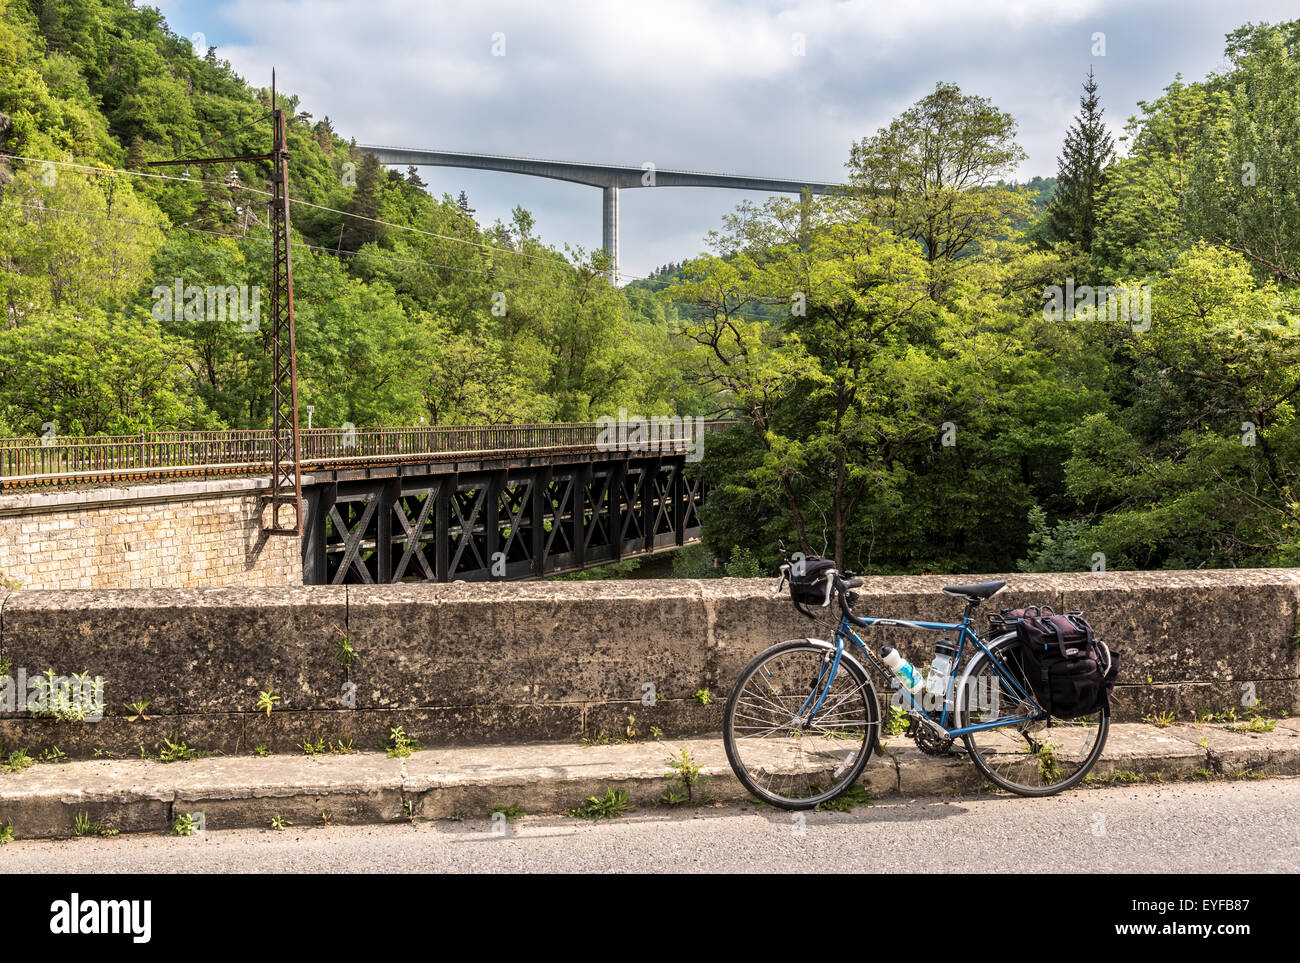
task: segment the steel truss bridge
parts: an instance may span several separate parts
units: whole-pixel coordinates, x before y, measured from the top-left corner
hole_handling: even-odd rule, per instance
[[[305,584],[372,583],[536,578],[681,547],[700,538],[699,512],[708,488],[689,468],[706,436],[735,424],[714,420],[692,436],[691,423],[673,420],[654,439],[620,436],[611,444],[599,423],[305,430],[300,432],[304,508],[303,569]],[[0,439],[0,489],[8,491],[87,487],[156,481],[269,476],[273,456],[271,431],[147,432],[139,435]]]

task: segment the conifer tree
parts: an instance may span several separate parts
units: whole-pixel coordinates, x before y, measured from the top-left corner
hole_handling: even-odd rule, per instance
[[[346,219],[341,245],[344,250],[357,251],[365,243],[376,240],[378,236],[378,227],[373,220],[379,218],[382,166],[374,154],[365,153],[356,172],[356,183],[354,192],[346,208],[347,212],[359,216]]]
[[[1051,227],[1058,239],[1076,243],[1084,253],[1090,251],[1096,233],[1098,203],[1107,168],[1114,158],[1113,141],[1103,122],[1095,78],[1091,67],[1080,98],[1080,111],[1066,136],[1063,152],[1059,158],[1056,189],[1048,208]]]

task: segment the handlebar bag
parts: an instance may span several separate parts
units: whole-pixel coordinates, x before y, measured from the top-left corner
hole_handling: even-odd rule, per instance
[[[800,561],[789,565],[787,573],[792,600],[798,604],[821,606],[826,603],[828,583],[832,577],[831,572],[835,567],[835,561],[818,556],[808,556]]]

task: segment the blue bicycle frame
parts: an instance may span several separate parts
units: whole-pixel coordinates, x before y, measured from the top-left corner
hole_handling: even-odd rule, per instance
[[[1039,720],[1047,717],[1045,711],[1033,716],[1020,716],[959,728],[949,728],[949,706],[954,705],[955,687],[967,641],[984,653],[998,673],[1018,697],[1033,705],[1038,705],[1033,697],[1005,668],[971,626],[972,619],[968,610],[960,623],[925,622],[883,618],[853,617],[843,613],[835,635],[835,652],[827,670],[825,683],[820,682],[822,673],[800,712],[800,716],[816,695],[816,701],[809,718],[816,716],[837,673],[847,640],[856,644],[873,667],[887,678],[894,679],[893,673],[874,655],[866,644],[853,630],[853,625],[902,627],[939,632],[959,631],[957,648],[947,683],[939,724],[951,738],[978,731]],[[926,713],[915,697],[906,687],[898,686],[899,691],[907,696],[911,709]]]

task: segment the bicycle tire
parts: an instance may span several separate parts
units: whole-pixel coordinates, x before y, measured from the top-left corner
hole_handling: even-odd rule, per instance
[[[748,681],[764,664],[777,656],[801,649],[814,653],[820,658],[833,649],[827,642],[819,644],[808,638],[777,643],[755,656],[740,673],[728,697],[723,716],[724,747],[733,772],[744,787],[756,798],[769,805],[788,810],[809,810],[844,793],[856,783],[869,760],[872,749],[879,747],[880,711],[879,701],[875,688],[866,671],[859,663],[846,655],[840,662],[839,673],[849,672],[855,691],[861,691],[866,709],[868,731],[845,779],[827,792],[799,798],[781,796],[769,791],[755,781],[742,761],[736,745],[735,722],[737,703]]]
[[[994,784],[1017,795],[1028,797],[1048,797],[1077,786],[1090,772],[1102,755],[1108,737],[1110,712],[1108,705],[1097,711],[1098,737],[1080,767],[1064,779],[1046,786],[1037,787],[1016,783],[1006,778],[986,764],[982,754],[976,747],[973,734],[963,737],[969,757],[982,774]],[[966,703],[970,687],[968,681],[990,657],[980,650],[968,663],[957,687],[957,729],[973,724]],[[1006,647],[1020,644],[1013,632],[987,643],[989,649],[995,655]]]

